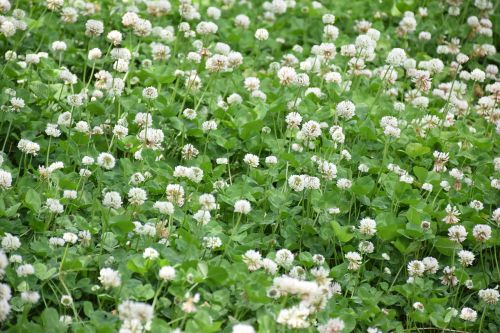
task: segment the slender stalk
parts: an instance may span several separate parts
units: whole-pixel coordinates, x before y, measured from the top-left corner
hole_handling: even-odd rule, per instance
[[[155,294],[154,297],[152,304],[152,308],[154,312],[155,307],[158,297],[160,294],[164,286],[165,282],[166,281],[162,281]]]
[[[7,133],[4,140],[2,148],[2,152],[5,152],[6,143],[7,143],[10,133],[12,126],[12,124],[13,120],[11,116],[9,120],[9,125],[7,131]]]
[[[49,141],[47,150],[46,159],[46,167],[48,167],[49,160],[50,150],[51,146],[52,136],[49,136]]]
[[[483,328],[483,325],[485,317],[487,306],[486,304],[483,308],[481,319],[480,321],[478,333],[481,333]]]

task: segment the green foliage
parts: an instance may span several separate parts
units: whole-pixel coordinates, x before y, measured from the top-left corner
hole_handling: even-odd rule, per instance
[[[499,208],[500,169],[498,141],[499,75],[500,58],[494,47],[500,33],[500,11],[496,1],[339,0],[335,1],[207,1],[12,1],[0,0],[0,150],[0,331],[41,333],[182,332],[268,333],[281,332],[500,332]]]

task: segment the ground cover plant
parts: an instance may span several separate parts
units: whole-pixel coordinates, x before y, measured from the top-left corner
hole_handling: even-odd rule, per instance
[[[499,282],[500,170],[500,85],[498,48],[500,19],[498,0],[395,1],[225,0],[100,0],[0,0],[0,332],[190,332],[266,333],[279,332],[500,332]]]

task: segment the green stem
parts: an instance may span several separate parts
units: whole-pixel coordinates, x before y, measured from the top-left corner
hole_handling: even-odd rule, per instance
[[[49,141],[47,150],[46,159],[46,167],[48,167],[49,157],[51,145],[51,142],[52,136],[49,136]]]
[[[2,152],[5,152],[6,143],[7,143],[10,133],[12,125],[13,120],[12,117],[10,117],[9,124],[6,136],[5,137],[2,148]]]
[[[153,311],[154,311],[155,307],[159,294],[160,294],[163,287],[165,283],[165,281],[162,281],[160,284],[160,285],[156,293],[155,294],[152,304]]]
[[[485,305],[483,309],[483,311],[480,322],[479,329],[478,333],[481,333],[482,332],[483,324],[485,318],[486,310],[487,306]]]

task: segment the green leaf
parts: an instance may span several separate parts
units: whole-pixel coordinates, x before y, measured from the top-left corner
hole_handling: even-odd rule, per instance
[[[337,221],[334,220],[330,222],[333,229],[335,237],[344,243],[350,241],[354,236],[354,234],[349,231],[349,227],[345,226],[341,226]]]
[[[245,140],[246,140],[255,136],[260,135],[262,127],[263,127],[263,121],[261,120],[256,120],[247,123],[240,127],[240,137]]]
[[[426,154],[430,152],[430,148],[419,143],[409,143],[406,147],[405,152],[406,150],[407,155],[413,158],[418,156]]]
[[[132,231],[135,227],[131,220],[131,217],[126,215],[117,215],[110,218],[109,223],[110,226],[113,231],[126,233]]]
[[[170,327],[166,321],[165,323],[165,321],[155,317],[152,321],[151,328],[151,332],[171,332]]]
[[[278,210],[279,210],[287,206],[287,195],[281,191],[279,190],[273,190],[268,192],[267,198],[272,206]]]
[[[141,255],[136,255],[127,261],[127,267],[130,271],[135,272],[140,274],[144,274],[147,273],[147,267],[145,266],[145,262]]]
[[[460,243],[454,242],[449,239],[445,237],[437,237],[434,245],[437,250],[441,253],[447,256],[452,256],[454,252],[456,253],[462,249],[462,247]]]
[[[94,311],[93,304],[91,302],[87,301],[83,302],[83,308],[84,312],[87,317],[91,317]]]
[[[101,103],[97,102],[89,102],[86,107],[87,111],[88,111],[95,115],[101,115],[105,114],[105,109],[103,105]]]
[[[377,225],[377,231],[378,229],[377,235],[383,240],[388,241],[394,239],[398,234],[398,229],[405,227],[404,222],[401,221],[392,213],[387,212],[377,215],[376,219]]]
[[[42,326],[45,328],[46,332],[61,333],[66,332],[66,328],[63,323],[59,320],[59,315],[56,309],[52,308],[46,308],[42,313],[41,317],[42,321]]]
[[[210,265],[208,269],[208,279],[214,283],[216,284],[223,285],[229,276],[227,272],[224,268],[213,265]]]
[[[417,241],[410,242],[404,238],[401,238],[401,237],[392,242],[392,243],[402,254],[407,255],[416,252],[420,247],[420,243],[421,242]]]
[[[363,176],[365,177],[358,178],[354,183],[352,187],[352,192],[359,195],[366,195],[373,190],[373,189],[375,185],[375,181],[369,176]]]
[[[271,333],[276,332],[276,324],[275,320],[271,315],[267,314],[259,316],[258,317],[258,333]]]
[[[35,272],[35,276],[39,278],[41,280],[46,280],[52,277],[57,271],[58,270],[54,267],[47,269],[47,268],[44,264],[40,263],[36,263],[35,265],[34,263]]]
[[[32,189],[28,189],[28,190],[25,195],[24,200],[24,205],[28,208],[38,213],[41,207],[41,201],[39,193]]]
[[[33,92],[36,95],[40,98],[43,99],[48,99],[50,92],[49,86],[39,81],[35,81],[30,83],[29,87]]]
[[[414,174],[415,174],[420,182],[425,182],[426,179],[428,174],[428,170],[424,168],[419,166],[415,166],[413,169]]]
[[[140,285],[136,286],[133,290],[132,295],[138,299],[138,300],[145,301],[152,299],[154,297],[155,291],[152,287],[150,283],[145,285]]]
[[[17,212],[19,208],[21,205],[21,203],[17,203],[8,208],[5,212],[5,216],[9,217],[13,217]]]
[[[200,272],[204,279],[206,279],[208,275],[208,266],[206,262],[199,262],[197,266]]]

